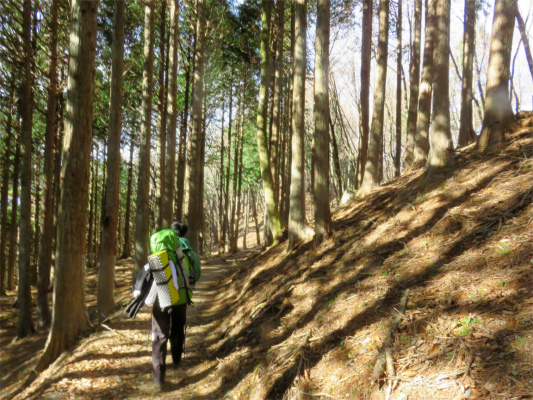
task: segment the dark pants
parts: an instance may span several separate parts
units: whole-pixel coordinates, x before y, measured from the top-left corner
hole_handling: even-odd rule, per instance
[[[169,309],[162,310],[157,299],[153,307],[152,318],[152,353],[153,375],[154,381],[165,382],[167,342],[170,338],[170,343],[171,353],[174,365],[179,364],[181,360],[185,338],[185,326],[186,320],[187,304],[174,306]]]

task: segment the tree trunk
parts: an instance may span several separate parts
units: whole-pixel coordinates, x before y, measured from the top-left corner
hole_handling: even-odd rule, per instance
[[[222,254],[221,248],[222,250],[225,245],[224,218],[224,192],[225,184],[224,161],[224,130],[225,108],[225,101],[223,98],[222,103],[222,120],[221,139],[220,162],[220,169],[219,200],[219,224],[219,230],[218,253]]]
[[[268,90],[270,81],[270,77],[268,73],[270,56],[269,53],[269,37],[271,29],[271,14],[272,2],[268,0],[262,0],[262,9],[261,16],[262,22],[260,52],[261,56],[261,80],[259,92],[257,118],[257,142],[260,161],[261,175],[265,194],[266,212],[270,228],[274,241],[278,240],[282,233],[282,227],[279,212],[275,200],[274,185],[270,160],[268,153],[267,130]]]
[[[238,192],[237,207],[236,222],[234,230],[234,236],[233,241],[232,252],[235,253],[238,251],[238,244],[239,230],[241,215],[241,209],[243,197],[242,186],[243,164],[244,133],[245,129],[244,124],[245,124],[244,117],[245,111],[243,105],[243,110],[241,116],[241,136],[240,143],[239,160],[238,177],[238,181],[237,194]],[[245,91],[246,93],[246,86]]]
[[[258,223],[257,209],[255,196],[255,192],[252,188],[251,192],[252,200],[252,206],[253,216],[255,224],[256,235],[257,245],[258,247],[261,243],[260,236],[259,224]]]
[[[39,183],[37,183],[35,189],[35,201],[34,199],[35,210],[34,215],[33,250],[31,266],[30,282],[32,287],[37,287],[37,273],[38,257],[40,245],[40,225],[41,203],[41,188]]]
[[[414,36],[411,51],[410,74],[409,108],[407,121],[404,166],[405,168],[409,168],[412,164],[414,160],[414,148],[416,133],[419,89],[420,75],[420,52],[421,30],[421,22],[422,0],[415,0],[414,21]]]
[[[519,30],[521,35],[522,41],[526,55],[528,65],[532,79],[533,79],[533,59],[531,50],[529,42],[528,33],[526,29],[524,21],[516,5],[516,17]]]
[[[195,52],[195,62],[193,90],[191,119],[192,117],[192,127],[190,137],[191,151],[188,158],[189,166],[189,187],[188,220],[189,227],[188,236],[193,249],[199,249],[199,243],[200,233],[202,229],[202,203],[199,201],[202,197],[203,188],[201,184],[203,173],[202,151],[204,135],[203,134],[203,108],[204,86],[204,57],[205,49],[206,11],[206,4],[205,0],[197,0],[197,38]]]
[[[504,133],[513,117],[508,87],[512,42],[514,27],[514,19],[517,7],[515,0],[496,0],[494,11],[493,27],[487,75],[487,85],[485,103],[485,113],[479,143],[480,150],[491,150],[502,142]]]
[[[30,271],[31,257],[30,251],[31,239],[31,195],[32,173],[32,157],[31,153],[33,120],[33,97],[32,88],[33,84],[32,69],[31,24],[32,0],[24,0],[23,5],[22,39],[24,51],[23,68],[24,73],[21,94],[21,167],[21,188],[20,205],[19,228],[20,234],[18,262],[19,272],[18,295],[19,310],[18,314],[17,337],[22,338],[34,332],[31,305]]]
[[[130,149],[128,171],[128,182],[127,191],[126,206],[124,228],[124,245],[123,252],[121,258],[126,258],[130,257],[131,253],[130,227],[131,209],[132,190],[133,172],[133,161],[134,147],[133,138],[130,138]]]
[[[332,224],[329,200],[329,117],[330,113],[329,106],[329,53],[330,31],[330,0],[318,0],[317,7],[316,39],[315,44],[315,74],[314,97],[314,116],[315,128],[313,154],[314,162],[314,188],[313,192],[315,209],[315,228],[314,243],[317,247],[332,234]]]
[[[369,191],[373,184],[379,184],[380,156],[382,147],[383,135],[384,108],[386,85],[387,63],[388,40],[389,20],[389,0],[381,0],[379,14],[379,35],[377,51],[377,76],[374,94],[374,100],[371,131],[371,135],[369,139],[369,143],[367,161],[364,170],[364,176],[361,188],[363,192]]]
[[[415,139],[414,158],[413,163],[423,164],[426,162],[429,151],[429,131],[431,116],[431,104],[433,84],[433,55],[435,44],[434,40],[436,19],[435,14],[436,4],[437,0],[426,0],[426,15],[425,38],[424,52],[422,74],[418,103],[418,108],[417,123]]]
[[[7,219],[8,209],[7,205],[8,203],[9,176],[11,161],[11,142],[13,134],[13,110],[15,91],[15,75],[11,75],[10,92],[10,97],[8,105],[8,109],[6,125],[6,131],[4,149],[5,149],[2,166],[2,187],[1,191],[0,232],[0,296],[4,296],[6,293],[6,274],[7,270],[6,257],[6,252],[8,245],[8,232],[9,232]]]
[[[473,63],[475,46],[476,2],[471,0],[465,0],[464,26],[463,49],[463,63],[462,82],[461,101],[460,124],[458,143],[459,146],[464,146],[475,141],[475,134],[473,126],[473,106],[472,102],[473,98]]]
[[[363,180],[367,159],[369,136],[369,104],[370,82],[371,56],[372,34],[372,16],[373,0],[363,0],[362,44],[361,51],[361,89],[360,93],[361,97],[360,117],[361,133],[362,134],[359,147],[360,161],[360,177],[356,177],[356,189]]]
[[[44,165],[43,172],[44,177],[43,194],[44,199],[43,206],[43,222],[41,236],[41,245],[39,253],[38,268],[37,301],[37,326],[40,328],[48,325],[51,321],[51,313],[48,299],[48,295],[50,284],[50,277],[52,258],[52,251],[54,232],[54,153],[56,129],[57,99],[57,50],[58,28],[58,0],[52,0],[51,6],[50,33],[50,64],[48,76],[49,82],[46,119],[45,138]]]
[[[17,244],[18,240],[18,203],[19,184],[20,174],[20,160],[21,154],[20,143],[17,141],[14,161],[12,199],[11,207],[10,230],[9,252],[8,257],[8,270],[7,289],[11,291],[15,289],[14,280],[14,276]]]
[[[166,74],[168,65],[166,61],[169,50],[165,53],[165,45],[167,41],[166,36],[166,16],[167,0],[162,0],[161,7],[160,24],[159,69],[158,84],[159,82],[158,103],[158,112],[160,120],[159,135],[158,139],[159,171],[158,204],[156,208],[156,232],[164,228],[169,228],[163,224],[163,211],[165,207],[164,202],[164,192],[166,177],[167,127],[167,114],[166,89],[168,84],[170,68]],[[165,76],[167,78],[165,84]]]
[[[225,251],[229,253],[234,251],[233,245],[235,230],[235,220],[236,208],[237,192],[239,152],[241,138],[239,134],[240,130],[239,123],[239,113],[243,113],[241,98],[239,95],[239,101],[237,111],[237,124],[236,129],[234,149],[233,182],[233,186],[231,204],[231,210],[229,218],[228,240]],[[229,164],[228,166],[228,175],[229,173]],[[229,192],[229,186],[228,189]]]
[[[150,165],[151,122],[152,104],[152,85],[153,69],[154,47],[154,1],[149,1],[145,7],[144,48],[143,82],[142,85],[142,118],[140,134],[139,165],[137,189],[136,215],[135,230],[135,245],[133,278],[135,278],[147,260],[148,252],[150,206],[149,202],[150,196]]]
[[[433,100],[432,119],[430,137],[430,150],[428,158],[428,167],[430,170],[435,168],[444,166],[453,162],[453,145],[450,126],[449,71],[449,52],[450,30],[450,0],[437,0],[436,13],[435,47],[433,57],[433,66],[434,70],[433,79]]]
[[[396,130],[395,134],[396,144],[396,149],[394,159],[394,176],[396,177],[400,176],[401,168],[401,138],[402,116],[401,78],[402,64],[402,0],[398,0],[398,5],[396,26],[397,38],[397,66],[396,97]]]
[[[65,155],[61,174],[62,188],[60,211],[58,224],[61,228],[58,235],[58,247],[54,278],[54,299],[52,325],[44,352],[36,368],[38,373],[48,367],[64,350],[72,345],[81,333],[87,329],[90,325],[84,300],[84,273],[86,249],[88,180],[92,135],[92,115],[96,44],[97,16],[97,2],[73,0],[71,8],[70,56],[67,101],[68,106],[65,124]]]
[[[110,118],[108,140],[106,198],[100,253],[100,261],[97,304],[98,308],[98,317],[102,322],[116,307],[114,295],[115,265],[117,249],[117,238],[120,189],[119,185],[120,165],[120,148],[122,124],[122,103],[124,60],[124,25],[125,3],[117,0],[114,4],[114,19],[112,53],[112,66],[110,100]]]
[[[331,119],[331,112],[329,118],[331,140],[333,157],[333,161],[335,173],[337,180],[338,191],[339,195],[337,199],[338,203],[340,203],[340,197],[343,193],[343,186],[341,170],[340,164],[338,147],[337,142],[334,126]]]
[[[304,145],[305,135],[305,86],[306,52],[307,12],[307,0],[296,0],[295,5],[294,66],[293,89],[292,140],[291,146],[292,152],[290,199],[288,234],[289,238],[288,250],[295,248],[304,238],[307,225],[305,211],[305,149]]]
[[[220,251],[224,253],[228,250],[225,248],[229,245],[226,242],[226,238],[228,235],[228,242],[229,240],[229,206],[230,208],[229,199],[230,178],[231,156],[231,139],[232,129],[233,93],[233,75],[230,80],[229,115],[228,138],[228,161],[226,171],[225,180],[226,178],[225,187],[224,203],[223,216],[222,237],[221,241],[225,245],[220,247]],[[230,71],[231,75],[233,73]]]
[[[244,225],[243,240],[243,249],[246,250],[247,248],[247,237],[249,229],[249,219],[250,199],[250,190],[249,188],[246,192],[246,196],[245,215]]]
[[[176,213],[176,217],[178,221],[181,221],[183,217],[183,207],[185,195],[185,177],[187,148],[187,129],[189,109],[190,86],[191,70],[191,56],[190,45],[187,48],[187,64],[185,76],[185,89],[184,110],[182,116],[182,123],[180,131],[180,141],[177,174],[177,190]]]
[[[168,129],[167,134],[165,184],[163,188],[162,215],[162,228],[169,228],[174,218],[174,209],[173,204],[175,192],[175,174],[176,166],[175,162],[176,154],[176,141],[177,107],[176,101],[177,89],[177,52],[179,36],[179,26],[178,22],[179,14],[179,5],[178,0],[171,0],[170,19],[170,39],[169,52],[170,54],[168,75],[170,86],[168,93],[166,118],[168,119]]]

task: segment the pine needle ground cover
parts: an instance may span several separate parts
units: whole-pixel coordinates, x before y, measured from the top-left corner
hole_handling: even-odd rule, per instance
[[[410,171],[334,212],[335,236],[319,248],[313,249],[310,240],[288,254],[284,243],[270,249],[204,260],[207,275],[199,289],[195,310],[191,309],[183,370],[170,372],[168,393],[155,392],[150,380],[150,313],[145,308],[134,322],[117,316],[104,326],[95,324],[94,330],[23,392],[15,392],[35,364],[46,339],[46,332],[12,344],[16,311],[10,307],[15,297],[1,299],[1,398],[96,399],[223,399],[440,399],[532,399],[533,368],[533,120],[526,114],[509,136],[505,146],[490,154],[482,154],[469,147],[458,153],[455,166],[438,172],[428,183],[420,169]],[[130,264],[118,265],[118,297],[128,302]],[[376,363],[387,337],[392,338],[387,350],[393,369],[383,371],[372,384]],[[89,311],[94,308],[96,287],[94,271],[88,277],[87,287]],[[401,298],[407,298],[405,313],[400,311]]]

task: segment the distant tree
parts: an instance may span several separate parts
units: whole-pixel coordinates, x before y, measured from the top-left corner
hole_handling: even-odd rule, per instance
[[[99,320],[105,320],[115,307],[114,288],[116,252],[120,189],[119,185],[120,163],[120,148],[122,124],[122,105],[124,58],[124,21],[125,1],[114,1],[114,19],[113,30],[111,83],[110,100],[110,109],[107,162],[107,173],[106,192],[101,245],[97,303]]]
[[[529,69],[532,78],[533,80],[533,58],[530,46],[528,34],[524,21],[517,7],[516,8],[516,17],[524,48]]]
[[[86,248],[89,159],[91,151],[93,114],[92,114],[95,65],[97,17],[97,2],[93,1],[73,0],[71,8],[71,21],[67,102],[68,106],[65,122],[65,153],[61,175],[62,191],[58,224],[58,241],[54,279],[54,298],[52,324],[44,352],[36,368],[37,373],[43,371],[67,348],[73,344],[80,334],[88,328],[90,324],[85,306],[84,279]]]
[[[315,74],[314,97],[314,116],[315,128],[313,154],[315,167],[314,172],[314,188],[313,192],[315,209],[315,232],[314,239],[315,245],[321,244],[325,238],[331,236],[332,227],[329,194],[329,119],[330,114],[329,105],[329,54],[330,32],[330,0],[318,0],[317,7],[316,39],[315,44]]]
[[[479,140],[479,147],[483,150],[491,150],[502,142],[505,131],[513,115],[508,86],[509,82],[511,51],[514,28],[514,21],[516,13],[516,0],[496,0],[494,8],[494,16],[487,77],[487,86],[484,107],[485,111],[482,130]]]

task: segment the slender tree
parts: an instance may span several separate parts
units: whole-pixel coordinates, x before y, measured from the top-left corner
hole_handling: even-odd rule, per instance
[[[23,0],[22,40],[24,52],[23,67],[24,72],[22,85],[21,112],[21,190],[20,207],[19,228],[20,236],[18,261],[19,271],[18,298],[19,307],[17,331],[17,337],[22,338],[34,332],[31,310],[30,265],[31,223],[31,204],[32,158],[31,152],[32,142],[33,112],[33,99],[32,88],[33,82],[32,69],[31,23],[32,0]]]
[[[54,279],[54,296],[52,324],[44,352],[36,368],[36,372],[41,372],[75,341],[80,334],[90,326],[84,299],[84,277],[86,250],[87,212],[89,164],[92,136],[92,109],[95,66],[97,15],[97,2],[73,0],[71,8],[71,21],[67,102],[68,106],[65,124],[65,155],[61,174],[62,192],[58,224],[61,228],[58,233],[58,243]]]
[[[516,13],[516,0],[496,0],[494,8],[494,14],[492,35],[487,76],[487,84],[483,125],[479,141],[479,147],[483,150],[491,150],[502,142],[504,133],[513,117],[508,86],[509,82],[511,51],[514,28],[514,21]]]
[[[397,78],[396,85],[396,130],[395,134],[396,144],[396,149],[394,159],[394,176],[400,176],[401,160],[401,139],[402,117],[401,108],[402,110],[402,98],[401,94],[402,90],[402,79],[401,75],[402,67],[402,0],[398,0],[398,4],[396,24],[397,42],[397,69],[396,74]]]
[[[412,165],[414,158],[414,146],[416,134],[419,89],[420,75],[420,52],[422,0],[415,0],[414,19],[414,31],[413,42],[411,48],[410,76],[409,104],[406,133],[405,154],[404,161],[405,167],[409,167]]]
[[[434,168],[443,166],[449,164],[453,161],[453,144],[451,135],[450,120],[449,74],[449,52],[450,30],[450,8],[451,4],[450,0],[437,0],[436,13],[435,48],[433,56],[434,67],[433,84],[433,100],[432,119],[430,137],[430,150],[428,158],[428,167],[430,171]]]
[[[114,6],[111,85],[110,100],[110,113],[108,141],[107,168],[106,199],[100,253],[100,259],[97,306],[99,319],[103,320],[110,314],[115,307],[114,290],[115,268],[119,206],[120,147],[122,124],[122,103],[124,60],[124,21],[125,1],[115,1]]]
[[[129,153],[128,173],[127,184],[126,207],[125,213],[124,232],[124,245],[123,252],[121,258],[126,258],[130,257],[131,253],[130,227],[131,207],[132,192],[133,176],[133,165],[134,143],[133,138],[130,138]]]
[[[329,106],[329,68],[330,4],[330,0],[318,0],[317,7],[317,16],[315,50],[315,74],[314,97],[314,116],[315,128],[313,154],[315,163],[314,174],[314,188],[313,192],[315,208],[315,230],[314,241],[315,245],[320,245],[324,239],[331,235],[332,228],[331,215],[329,203],[329,117],[330,113]]]
[[[289,242],[288,249],[290,250],[294,248],[303,240],[307,226],[305,211],[305,150],[304,146],[305,132],[305,86],[306,52],[307,12],[307,0],[295,0],[295,28],[293,92],[292,135],[291,151],[292,155],[289,217]]]
[[[159,184],[158,188],[159,192],[159,202],[156,208],[156,231],[160,230],[164,226],[162,221],[163,217],[163,211],[165,207],[164,202],[164,192],[166,177],[166,170],[167,130],[167,111],[166,90],[168,83],[168,78],[167,67],[169,66],[167,61],[168,51],[165,54],[167,41],[166,28],[167,23],[166,18],[167,0],[162,0],[160,8],[160,17],[159,64],[159,69],[158,82],[159,86],[158,99],[158,106],[159,122],[160,122],[158,139],[159,151]]]
[[[150,164],[151,123],[152,101],[152,85],[153,69],[154,47],[154,2],[151,0],[145,4],[144,49],[143,82],[142,85],[142,118],[140,134],[139,165],[137,189],[136,216],[135,229],[134,278],[147,260],[148,252],[149,228]]]
[[[269,88],[270,78],[268,73],[270,56],[269,53],[269,38],[271,27],[271,16],[272,2],[268,0],[262,0],[262,5],[261,18],[262,22],[260,47],[261,61],[261,79],[258,102],[257,123],[257,142],[260,161],[261,174],[265,196],[266,208],[266,216],[274,241],[278,240],[282,233],[282,227],[279,212],[275,202],[274,184],[268,151],[267,136],[268,86]]]
[[[470,0],[465,0],[464,25],[463,48],[463,59],[461,101],[460,124],[458,142],[458,146],[464,146],[475,141],[476,138],[473,126],[473,86],[473,68],[475,37],[476,7],[476,1]]]
[[[533,58],[529,42],[528,33],[523,19],[516,5],[516,16],[517,22],[521,36],[522,42],[526,56],[530,73],[533,80]]]
[[[377,76],[374,94],[374,100],[371,131],[371,135],[369,141],[368,155],[361,190],[364,192],[368,191],[373,185],[379,183],[380,156],[382,147],[383,135],[384,108],[386,84],[388,43],[389,17],[389,0],[381,0],[379,11],[379,32],[377,52]]]

